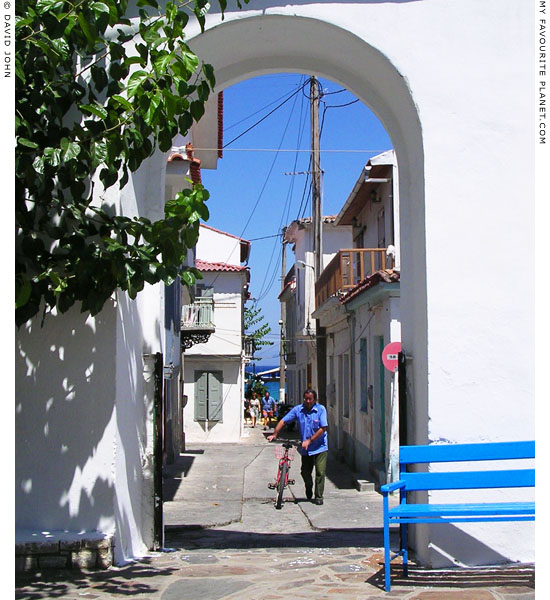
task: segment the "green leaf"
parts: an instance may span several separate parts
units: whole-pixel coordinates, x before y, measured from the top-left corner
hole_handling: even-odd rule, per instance
[[[95,85],[98,92],[101,92],[108,84],[108,78],[106,73],[105,68],[95,65],[91,67],[91,71],[92,79]]]
[[[16,154],[16,322],[19,326],[39,312],[41,305],[64,312],[79,301],[83,312],[97,314],[116,289],[125,289],[134,298],[146,283],[173,282],[180,272],[189,284],[201,274],[181,267],[189,249],[197,243],[200,221],[209,217],[205,202],[209,195],[200,185],[186,191],[174,202],[166,204],[165,219],[153,223],[144,217],[134,219],[112,214],[97,204],[97,177],[106,189],[117,182],[121,188],[137,168],[158,149],[168,150],[177,131],[185,133],[204,112],[204,104],[215,82],[213,68],[200,62],[185,42],[184,29],[194,8],[202,27],[209,6],[206,0],[192,0],[191,9],[178,0],[168,0],[162,10],[156,0],[138,0],[138,11],[126,0],[95,0],[74,3],[61,0],[23,0],[14,21],[17,43],[14,60],[18,100],[15,118]],[[83,75],[75,80],[75,61]],[[136,56],[128,57],[126,48],[134,48]],[[226,0],[219,2],[224,11]],[[110,25],[113,33],[105,34]]]
[[[199,101],[193,101],[190,106],[190,110],[191,114],[196,121],[199,121],[200,119],[203,115],[205,111],[204,103]]]
[[[164,74],[168,66],[174,59],[174,54],[172,53],[163,52],[154,60],[153,64],[156,71],[158,75]]]
[[[22,137],[19,137],[17,140],[18,143],[24,146],[35,149],[39,148],[38,144],[32,141]]]
[[[37,0],[36,5],[36,10],[39,15],[43,15],[47,12],[50,12],[62,7],[64,3],[63,0]]]
[[[92,27],[90,25],[87,21],[83,13],[79,12],[77,17],[79,25],[87,40],[90,47],[94,47],[97,39],[97,35],[92,31]]]
[[[132,112],[134,107],[133,106],[127,99],[120,95],[114,95],[110,98],[114,101],[127,110],[127,111]]]
[[[197,56],[189,50],[181,52],[180,56],[182,61],[189,74],[192,74],[196,69],[198,67],[199,61]]]
[[[215,81],[214,70],[211,64],[203,64],[202,66],[202,70],[206,77],[212,89],[213,88],[215,87]]]
[[[128,81],[127,87],[128,97],[130,98],[136,94],[139,88],[142,84],[149,76],[147,72],[143,70],[140,70],[133,72]]]
[[[145,122],[149,125],[153,123],[156,113],[161,103],[161,98],[157,95],[153,94],[148,96],[149,100],[149,107],[144,117]]]
[[[16,309],[20,308],[26,304],[29,300],[31,296],[32,290],[31,283],[25,273],[20,274],[16,275],[16,290],[15,305]]]
[[[61,143],[62,154],[61,155],[62,159],[66,162],[75,158],[80,154],[81,149],[80,145],[76,142],[71,142],[66,138],[62,138]]]
[[[103,120],[107,118],[108,114],[107,110],[103,106],[96,103],[96,104],[92,105],[88,104],[79,106],[80,110],[87,112],[93,115],[98,117]]]

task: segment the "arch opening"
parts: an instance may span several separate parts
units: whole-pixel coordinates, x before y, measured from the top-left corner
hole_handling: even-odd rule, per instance
[[[213,64],[216,76],[217,91],[221,91],[247,79],[262,75],[287,72],[313,75],[333,81],[346,89],[373,111],[385,128],[391,139],[399,167],[400,211],[402,344],[406,355],[412,358],[407,393],[411,401],[407,411],[408,443],[423,443],[427,438],[427,312],[424,198],[424,162],[421,126],[418,113],[405,78],[380,51],[348,31],[323,21],[307,17],[272,15],[245,17],[228,14],[224,22],[191,39],[190,44],[201,60]]]

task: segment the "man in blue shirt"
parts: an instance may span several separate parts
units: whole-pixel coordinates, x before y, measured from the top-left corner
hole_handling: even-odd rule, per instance
[[[263,399],[262,400],[262,414],[264,421],[264,430],[266,430],[268,426],[271,426],[271,421],[274,415],[276,409],[276,405],[274,399],[270,397],[269,391],[266,391]]]
[[[301,473],[305,486],[307,499],[312,499],[314,490],[315,492],[315,504],[322,505],[328,452],[328,437],[326,432],[328,427],[327,415],[325,407],[317,403],[317,393],[313,390],[309,389],[304,392],[303,403],[294,407],[279,421],[272,435],[267,437],[270,442],[276,439],[285,424],[297,420],[299,427],[302,443],[300,451],[302,458]],[[315,490],[313,488],[312,468],[315,468]]]

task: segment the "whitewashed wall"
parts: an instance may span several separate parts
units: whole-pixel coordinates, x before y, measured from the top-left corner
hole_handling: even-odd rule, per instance
[[[133,557],[145,555],[153,542],[152,417],[153,384],[148,361],[144,356],[163,351],[163,286],[147,286],[134,302],[124,293],[118,293],[96,317],[82,315],[78,306],[63,315],[47,314],[42,327],[39,316],[16,333],[16,434],[16,540],[36,541],[38,532],[49,531],[54,540],[73,535],[80,539],[100,535],[114,538],[115,561],[120,564]],[[165,156],[159,153],[144,163],[121,194],[111,189],[105,196],[121,213],[157,219],[161,217],[164,194],[163,168]]]
[[[200,259],[209,262],[218,262],[233,265],[240,265],[240,239],[212,229],[207,226],[201,225],[200,234],[196,249],[196,256]]]

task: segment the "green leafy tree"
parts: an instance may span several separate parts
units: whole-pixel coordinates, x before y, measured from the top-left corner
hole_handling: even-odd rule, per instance
[[[251,376],[251,377],[248,381],[247,387],[245,393],[245,398],[249,399],[252,398],[252,393],[255,392],[260,399],[264,396],[265,392],[269,390],[267,387],[259,377],[255,377]]]
[[[184,29],[193,14],[203,29],[209,5],[208,0],[168,1],[161,9],[155,0],[140,0],[129,6],[127,0],[21,0],[16,3],[16,157],[16,322],[19,326],[40,311],[55,308],[62,313],[79,301],[83,312],[98,313],[116,289],[126,290],[133,299],[146,283],[171,282],[179,275],[185,285],[193,284],[198,271],[182,267],[187,251],[197,242],[200,219],[208,219],[207,192],[200,184],[184,190],[166,204],[164,218],[154,223],[144,217],[132,218],[117,213],[112,205],[98,199],[103,188],[124,187],[140,165],[158,149],[168,151],[176,134],[186,135],[193,123],[200,119],[216,82],[212,66],[201,62],[186,44]],[[227,0],[218,0],[223,14]]]
[[[266,323],[262,323],[264,316],[261,312],[261,308],[245,308],[244,317],[244,327],[245,335],[252,341],[254,350],[267,346],[272,346],[274,343],[266,338],[271,331],[271,327]],[[254,360],[261,360],[261,358],[257,358]]]

